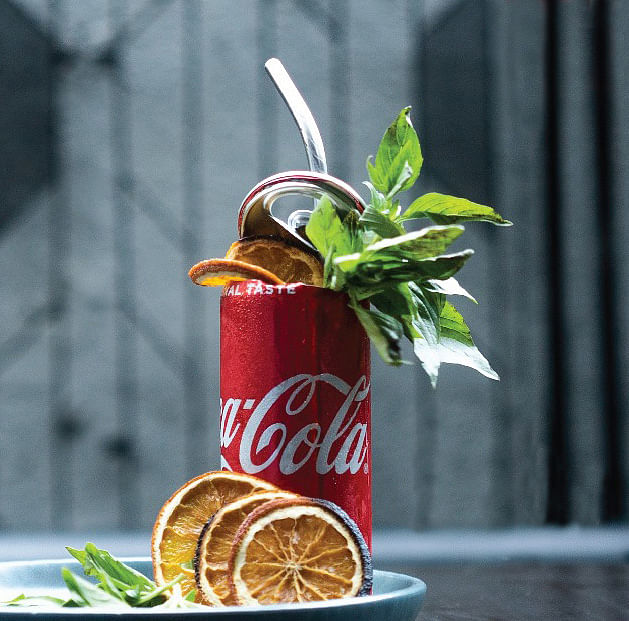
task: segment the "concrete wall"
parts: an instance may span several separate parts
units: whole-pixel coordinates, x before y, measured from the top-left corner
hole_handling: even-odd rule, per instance
[[[376,526],[420,529],[542,523],[547,519],[549,466],[552,461],[553,332],[565,334],[567,432],[571,439],[568,519],[590,524],[601,521],[600,497],[605,459],[600,343],[595,321],[597,233],[593,233],[592,126],[587,45],[592,10],[576,2],[560,3],[562,120],[559,137],[565,186],[561,205],[577,215],[565,219],[563,252],[569,318],[565,326],[550,325],[548,217],[547,141],[547,15],[544,3],[466,2],[228,0],[125,2],[19,0],[13,3],[63,53],[50,53],[49,76],[54,87],[56,141],[46,147],[58,162],[58,178],[43,192],[34,192],[0,239],[3,273],[0,292],[0,497],[1,529],[67,529],[149,528],[164,498],[190,476],[218,466],[218,292],[191,287],[186,270],[200,258],[222,255],[236,235],[235,211],[249,188],[268,173],[307,166],[298,132],[262,68],[271,55],[281,59],[309,102],[326,144],[330,171],[360,189],[366,156],[374,152],[385,128],[403,106],[412,103],[427,166],[419,190],[450,192],[491,203],[517,226],[508,231],[470,224],[465,243],[478,251],[460,277],[481,304],[460,304],[479,345],[503,378],[498,384],[460,367],[445,368],[434,392],[418,366],[388,369],[374,356],[373,391],[374,515]],[[627,163],[622,38],[629,14],[622,3],[613,4],[618,66],[614,65],[615,142],[619,169]],[[628,192],[617,175],[618,231]],[[619,277],[627,261],[617,245]],[[22,53],[18,45],[11,52],[15,64]]]

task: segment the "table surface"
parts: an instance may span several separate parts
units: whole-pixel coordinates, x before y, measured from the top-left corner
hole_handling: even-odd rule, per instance
[[[417,621],[539,621],[543,620],[562,621],[629,621],[629,564],[564,564],[507,563],[484,565],[474,564],[410,566],[391,566],[386,568],[422,578],[428,587],[425,601]]]
[[[424,604],[416,621],[629,621],[629,531],[597,529],[591,533],[578,529],[524,532],[448,534],[441,533],[417,534],[383,532],[374,537],[374,567],[417,576],[426,582],[428,588]],[[67,558],[64,546],[82,547],[86,541],[91,541],[119,556],[148,556],[149,540],[145,533],[0,533],[0,560],[55,558]]]

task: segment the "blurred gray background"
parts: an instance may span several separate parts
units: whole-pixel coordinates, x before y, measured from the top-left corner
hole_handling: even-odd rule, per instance
[[[498,384],[462,367],[444,367],[435,392],[418,365],[387,369],[374,354],[373,390],[374,514],[376,527],[426,530],[575,524],[585,526],[626,523],[629,473],[627,407],[629,367],[629,260],[626,249],[629,238],[629,3],[623,1],[451,0],[0,0],[0,531],[148,530],[165,498],[190,476],[218,467],[218,290],[200,290],[189,283],[186,270],[201,258],[222,256],[236,236],[235,211],[251,186],[270,173],[307,166],[297,129],[262,67],[268,57],[279,56],[308,101],[322,131],[331,173],[364,190],[366,156],[374,153],[383,132],[402,107],[410,103],[426,159],[419,186],[404,201],[426,191],[440,191],[491,204],[516,226],[502,230],[480,223],[466,226],[465,244],[477,251],[459,277],[480,303],[458,302],[479,347],[503,378]]]

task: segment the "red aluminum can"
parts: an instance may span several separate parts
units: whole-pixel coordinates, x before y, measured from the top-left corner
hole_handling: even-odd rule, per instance
[[[371,549],[371,521],[370,355],[369,340],[344,294],[304,284],[270,285],[255,281],[242,281],[226,286],[221,297],[220,322],[221,467],[260,477],[280,487],[306,496],[327,499],[342,507],[356,522]]]

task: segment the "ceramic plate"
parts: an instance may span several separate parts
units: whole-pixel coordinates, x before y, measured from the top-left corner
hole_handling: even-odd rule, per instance
[[[154,618],[163,621],[182,621],[187,618],[234,621],[241,619],[261,620],[280,619],[284,621],[414,621],[420,609],[427,586],[419,579],[401,574],[375,570],[373,595],[317,603],[276,605],[260,607],[234,607],[179,611],[175,610],[131,609],[125,611],[82,608],[70,609],[31,607],[0,607],[0,619],[11,621],[30,619],[34,621],[55,621],[78,615],[101,621],[110,620],[122,621],[126,619],[141,617],[145,619]],[[0,563],[0,601],[5,601],[23,593],[29,595],[46,594],[66,597],[60,569],[66,567],[83,576],[82,567],[75,561],[45,560],[41,561],[5,562]],[[150,576],[152,572],[150,559],[121,559],[136,569]]]

